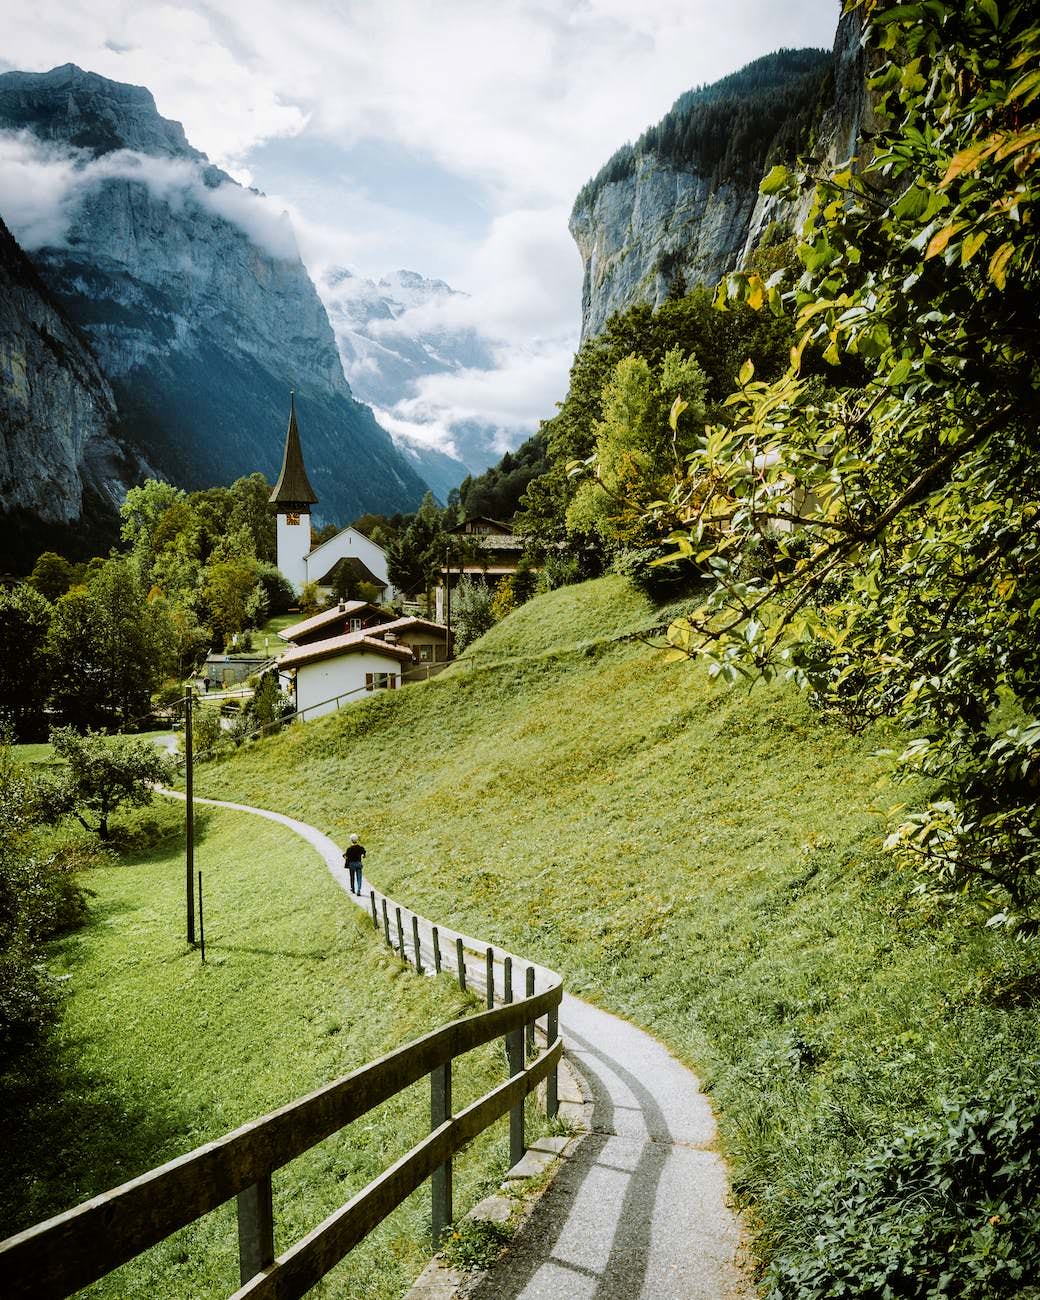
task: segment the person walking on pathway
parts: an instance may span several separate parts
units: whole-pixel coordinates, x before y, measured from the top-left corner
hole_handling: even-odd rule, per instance
[[[348,869],[350,893],[359,895],[362,893],[362,859],[367,855],[364,846],[360,844],[358,835],[353,832],[350,836],[350,843],[344,855],[345,862]]]

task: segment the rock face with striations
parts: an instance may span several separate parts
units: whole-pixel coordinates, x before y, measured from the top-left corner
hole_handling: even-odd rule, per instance
[[[260,469],[273,481],[280,463],[290,388],[294,387],[308,470],[321,501],[315,514],[344,523],[366,510],[394,512],[415,507],[427,486],[364,406],[354,400],[342,369],[329,319],[299,257],[288,218],[270,211],[262,196],[242,188],[189,145],[179,124],[160,117],[150,93],[67,65],[44,74],[8,73],[0,76],[0,130],[29,131],[41,144],[41,165],[58,155],[66,164],[68,225],[63,236],[27,249],[53,296],[88,338],[113,388],[124,436],[171,480],[188,488],[208,487]]]
[[[149,473],[149,467],[113,437],[117,411],[112,390],[85,339],[65,317],[5,225],[0,220],[0,425],[4,434],[0,449],[0,519],[5,541],[4,567],[30,560],[40,549],[42,536],[71,555],[80,555],[105,542],[106,524],[114,518],[127,487]]]
[[[658,305],[678,287],[716,283],[721,276],[741,265],[754,249],[795,235],[807,207],[758,195],[763,173],[776,162],[791,160],[809,146],[826,163],[850,156],[867,109],[858,15],[849,14],[839,21],[833,54],[815,50],[786,50],[762,59],[715,84],[686,93],[663,120],[632,145],[625,145],[580,192],[573,209],[569,226],[584,263],[582,338],[599,333],[611,315],[640,301]]]

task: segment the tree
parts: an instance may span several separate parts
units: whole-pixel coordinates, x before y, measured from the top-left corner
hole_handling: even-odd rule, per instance
[[[47,643],[53,608],[41,593],[28,584],[21,584],[9,589],[0,588],[0,713],[12,722],[19,736],[26,738],[36,734],[42,724],[43,712],[50,686],[50,660]]]
[[[130,559],[115,555],[97,568],[87,586],[74,588],[56,603],[46,646],[53,666],[52,702],[65,718],[80,726],[124,727],[149,715],[151,693],[161,684],[171,660],[173,638],[164,602],[147,600]]]
[[[63,557],[51,551],[45,551],[39,556],[29,577],[26,582],[49,601],[54,602],[72,586],[75,580],[75,567]]]
[[[428,595],[436,574],[444,561],[444,549],[443,512],[439,510],[431,493],[427,492],[418,510],[404,529],[389,545],[387,552],[388,575],[392,584],[405,594],[422,592]]]
[[[153,796],[153,787],[168,782],[173,774],[173,761],[151,741],[140,737],[109,737],[90,731],[82,736],[69,726],[52,731],[51,740],[55,754],[65,761],[66,766],[61,779],[64,794],[78,821],[105,841],[111,838],[109,819],[119,806],[145,806]],[[96,817],[97,825],[89,822],[87,813]]]
[[[764,383],[747,364],[729,404],[737,420],[706,430],[671,503],[688,521],[673,534],[677,552],[710,566],[718,584],[701,609],[669,633],[678,654],[702,654],[724,676],[785,673],[857,725],[876,717],[894,717],[911,737],[899,759],[903,774],[925,774],[936,796],[897,831],[889,843],[947,887],[982,889],[997,922],[1035,930],[1040,890],[1040,464],[1035,450],[1039,376],[1040,267],[1035,230],[1040,154],[1038,125],[1040,24],[1027,4],[884,3],[846,5],[866,12],[866,35],[880,55],[871,84],[882,129],[859,164],[817,180],[812,210],[798,254],[805,271],[791,292],[746,273],[722,288],[720,299],[794,314],[797,340],[786,375]],[[806,363],[814,350],[837,369],[832,389],[805,378]],[[777,166],[762,185],[766,193],[795,189],[799,180]],[[848,358],[864,368],[862,383],[840,382]]]
[[[492,590],[485,582],[463,577],[453,591],[452,613],[453,617],[454,649],[458,654],[491,628],[495,621]]]

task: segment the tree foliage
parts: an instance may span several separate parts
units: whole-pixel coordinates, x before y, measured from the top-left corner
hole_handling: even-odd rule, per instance
[[[710,85],[697,87],[684,93],[660,122],[646,131],[635,143],[622,146],[580,191],[574,206],[576,212],[592,204],[603,186],[632,177],[641,158],[651,154],[679,168],[687,168],[708,179],[713,190],[724,181],[743,177],[753,182],[770,159],[792,159],[803,145],[830,71],[829,52],[814,49],[781,49]]]
[[[50,686],[50,658],[47,645],[52,609],[47,599],[30,584],[21,584],[9,589],[0,589],[0,715],[11,721],[20,737],[26,739],[35,736],[42,724],[43,712]]]
[[[52,731],[51,740],[55,754],[66,762],[60,782],[65,800],[83,826],[99,835],[102,840],[110,839],[109,819],[114,811],[123,805],[140,806],[149,803],[153,795],[153,786],[171,780],[173,767],[171,759],[150,740],[140,737],[111,737],[89,731],[81,735],[70,726]],[[87,816],[93,816],[98,824],[92,824]]]
[[[906,820],[891,842],[947,886],[981,885],[999,910],[991,919],[1031,928],[1040,898],[1040,471],[1036,427],[1040,379],[1038,269],[1035,227],[1040,151],[1040,22],[1026,3],[846,3],[861,11],[876,55],[872,89],[882,129],[860,159],[823,178],[773,171],[762,187],[771,193],[815,181],[815,197],[798,253],[804,273],[788,293],[750,273],[737,277],[720,293],[720,305],[738,301],[792,313],[797,338],[786,374],[775,380],[746,366],[727,404],[734,419],[704,431],[671,504],[686,517],[674,551],[710,567],[717,583],[700,611],[670,630],[678,654],[703,654],[724,677],[784,672],[853,722],[894,716],[911,737],[901,757],[902,771],[929,776],[937,788],[930,806]],[[836,368],[829,388],[806,375],[814,352]],[[863,366],[863,381],[852,384],[839,368],[851,358]]]

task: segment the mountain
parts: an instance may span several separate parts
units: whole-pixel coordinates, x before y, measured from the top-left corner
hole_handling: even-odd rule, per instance
[[[118,408],[118,429],[129,445],[175,483],[195,489],[260,470],[273,480],[280,464],[290,389],[294,389],[308,470],[320,500],[316,515],[344,523],[366,511],[391,513],[416,507],[427,484],[349,388],[324,307],[300,259],[289,222],[254,191],[245,190],[188,144],[180,125],[160,117],[148,90],[115,82],[69,65],[41,74],[13,72],[0,76],[0,130],[27,132],[36,152],[32,163],[64,185],[56,211],[66,214],[66,227],[23,243],[46,286],[67,317],[86,335],[109,382]]]
[[[74,558],[107,546],[112,522],[127,486],[145,476],[151,468],[113,435],[118,421],[114,395],[87,341],[63,313],[4,223],[0,220],[0,421],[4,434],[0,449],[0,520],[5,542],[4,567],[24,567],[43,547],[40,540]]]
[[[400,451],[414,459],[418,470],[441,500],[469,474],[479,473],[497,458],[493,448],[498,430],[475,422],[451,427],[455,457],[435,449],[423,435],[422,421],[410,414],[410,401],[418,396],[422,377],[470,369],[492,369],[495,361],[481,335],[469,325],[449,325],[452,305],[461,304],[468,296],[443,282],[409,270],[397,270],[374,281],[336,266],[325,274],[319,287],[334,330],[345,372],[357,397],[373,406],[392,434]]]
[[[624,145],[578,193],[569,224],[584,263],[582,338],[597,334],[613,313],[641,301],[659,305],[671,293],[696,283],[712,284],[738,265],[756,243],[778,242],[794,231],[794,212],[762,201],[757,189],[764,173],[774,162],[791,160],[812,141],[815,148],[855,136],[848,104],[840,104],[834,87],[862,96],[862,73],[848,66],[859,58],[857,19],[851,14],[841,21],[833,55],[821,50],[780,50],[715,83],[686,92],[659,123],[649,128],[634,144]]]

